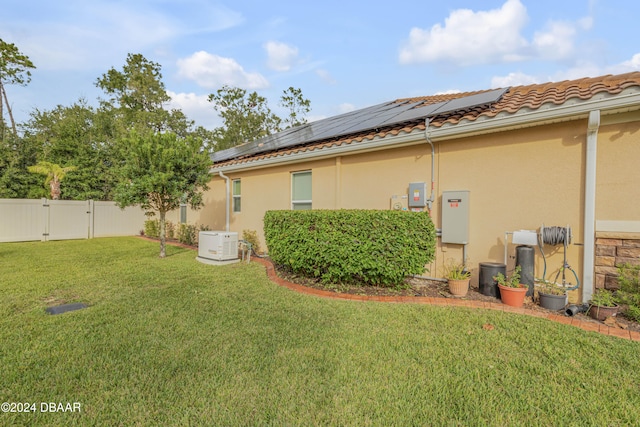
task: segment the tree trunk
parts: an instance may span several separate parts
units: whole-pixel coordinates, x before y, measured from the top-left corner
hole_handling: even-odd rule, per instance
[[[160,253],[159,258],[166,258],[166,222],[165,218],[166,216],[166,212],[160,210],[159,214],[160,236]]]
[[[16,137],[17,135],[17,130],[15,122],[10,105],[9,105],[7,96],[6,91],[3,84],[0,87],[9,116],[13,132]],[[0,102],[2,102],[1,99]]]
[[[58,200],[60,197],[61,190],[60,189],[60,181],[55,180],[51,180],[50,182],[51,194],[51,199],[54,200]]]

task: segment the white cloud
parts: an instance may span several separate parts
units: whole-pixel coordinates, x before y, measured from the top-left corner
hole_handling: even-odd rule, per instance
[[[268,87],[269,83],[265,77],[258,73],[250,73],[245,71],[241,65],[231,58],[226,58],[203,51],[199,51],[186,58],[177,60],[178,71],[178,75],[194,81],[199,85],[205,88],[212,89],[218,88],[224,85],[236,86],[245,89],[259,89]]]
[[[197,33],[205,33],[224,30],[241,24],[244,19],[241,14],[224,6],[212,4],[203,0],[183,0],[179,5],[174,2],[157,1],[127,2],[107,0],[94,0],[90,2],[75,0],[51,3],[45,6],[25,2],[3,9],[2,28],[36,64],[41,70],[71,70],[104,69],[124,63],[127,53],[137,53],[168,50],[167,46],[174,40]]]
[[[570,55],[574,49],[574,40],[577,32],[576,27],[572,24],[564,22],[550,22],[545,31],[535,32],[532,45],[538,56],[543,59],[563,59]]]
[[[594,77],[609,74],[621,74],[636,71],[640,71],[640,53],[636,53],[628,60],[610,66],[602,67],[587,61],[580,61],[574,66],[555,73],[549,76],[533,76],[518,72],[516,73],[511,73],[506,76],[496,76],[492,78],[491,87],[494,88],[535,84],[551,81],[573,80],[588,77]]]
[[[440,91],[435,93],[434,95],[448,95],[462,93],[462,91],[458,89],[447,89],[449,90]]]
[[[544,28],[535,31],[531,41],[524,37],[522,33],[529,18],[525,7],[520,0],[506,0],[501,8],[485,11],[474,11],[467,9],[454,10],[445,21],[444,25],[436,24],[429,29],[412,28],[405,46],[400,50],[399,59],[400,63],[407,64],[425,62],[448,62],[463,66],[479,64],[509,62],[537,59],[551,61],[564,61],[576,56],[575,41],[580,32],[589,31],[593,26],[593,17],[589,16],[583,17],[574,22],[558,21],[549,21]]]
[[[515,73],[510,73],[506,76],[496,76],[492,78],[491,84],[491,88],[503,88],[513,86],[527,85],[540,83],[542,81],[534,76],[529,75],[519,72]]]
[[[197,95],[194,93],[178,93],[171,91],[166,92],[171,98],[169,104],[169,108],[181,110],[190,120],[194,120],[198,126],[202,126],[208,129],[213,129],[222,125],[222,121],[219,117],[214,109],[213,104],[208,101],[208,95]]]
[[[552,81],[556,81],[576,79],[587,77],[594,77],[609,74],[620,74],[637,71],[640,71],[640,53],[636,53],[628,60],[623,61],[619,63],[603,67],[597,65],[591,62],[580,62],[575,66],[557,73],[551,78]]]
[[[296,47],[288,45],[284,43],[273,41],[269,41],[264,46],[267,53],[267,64],[269,68],[278,71],[289,71],[297,58],[298,54],[298,50]]]
[[[492,10],[475,12],[468,9],[459,9],[452,12],[449,17],[445,19],[445,25],[436,24],[428,30],[413,28],[410,32],[409,39],[405,47],[401,49],[399,58],[401,63],[406,64],[422,62],[431,62],[443,60],[465,65],[503,61],[511,61],[521,59],[522,51],[527,45],[527,41],[519,34],[528,19],[526,9],[519,0],[507,0],[501,8]]]
[[[613,67],[612,73],[624,73],[634,71],[640,71],[640,53],[637,53],[629,60],[621,63]]]
[[[337,82],[329,72],[325,69],[318,69],[315,71],[319,78],[325,82],[332,85],[337,83]]]
[[[340,114],[342,114],[350,112],[356,110],[356,106],[350,103],[343,103],[338,106],[338,110]]]

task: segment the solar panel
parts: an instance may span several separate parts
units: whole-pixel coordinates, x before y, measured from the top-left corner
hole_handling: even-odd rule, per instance
[[[231,159],[313,142],[376,129],[419,119],[423,119],[470,108],[497,102],[509,89],[498,89],[432,104],[424,104],[424,101],[412,102],[390,102],[379,104],[292,128],[280,132],[257,140],[214,153],[210,156],[213,162],[220,162]]]
[[[504,89],[498,89],[464,97],[450,100],[444,105],[433,113],[434,116],[455,111],[468,109],[469,108],[482,105],[490,104],[498,101],[509,88]]]

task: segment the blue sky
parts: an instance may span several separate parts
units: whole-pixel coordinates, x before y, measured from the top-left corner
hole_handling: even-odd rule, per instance
[[[271,109],[283,115],[277,104],[282,91],[291,86],[299,88],[312,104],[311,121],[398,98],[494,88],[640,70],[640,49],[637,19],[640,14],[640,2],[628,0],[523,0],[377,1],[325,0],[321,2],[280,1],[140,0],[4,0],[0,15],[0,38],[14,44],[33,61],[37,68],[28,87],[9,86],[7,90],[17,121],[26,121],[33,109],[48,110],[58,105],[69,106],[82,97],[94,106],[102,94],[94,82],[112,67],[121,70],[128,53],[139,53],[162,66],[163,81],[172,99],[172,106],[181,109],[198,124],[211,129],[221,123],[207,97],[225,84],[257,92],[267,98]]]

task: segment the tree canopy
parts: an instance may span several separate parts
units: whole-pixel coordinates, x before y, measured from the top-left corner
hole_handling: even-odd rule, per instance
[[[244,89],[225,85],[214,93],[210,94],[208,99],[223,120],[224,124],[214,130],[215,150],[221,150],[264,137],[290,127],[306,123],[306,115],[310,110],[310,101],[304,98],[301,90],[290,87],[282,93],[279,105],[290,113],[283,119],[271,111],[266,98],[254,92],[249,93]]]
[[[60,165],[44,161],[40,161],[35,165],[27,167],[29,172],[47,176],[46,177],[44,184],[50,186],[50,194],[52,200],[58,200],[61,192],[60,188],[61,182],[69,172],[75,171],[78,168],[74,166],[61,167]]]
[[[31,60],[25,55],[12,43],[8,43],[0,38],[0,125],[2,128],[2,140],[5,140],[4,111],[3,106],[6,106],[14,136],[17,136],[17,129],[8,98],[5,86],[13,84],[24,86],[28,84],[31,80],[31,69],[36,69]]]
[[[124,161],[119,171],[119,180],[115,192],[115,201],[121,207],[136,205],[159,214],[161,247],[159,257],[165,257],[165,217],[166,213],[179,207],[181,203],[189,204],[194,210],[202,206],[202,193],[208,189],[210,160],[207,152],[201,150],[202,142],[197,138],[190,136],[183,138],[171,132],[160,133],[148,131],[140,133],[133,129],[121,145]]]

